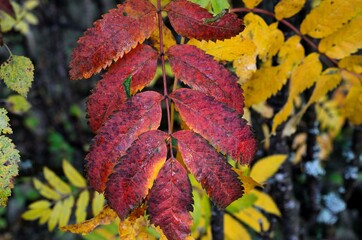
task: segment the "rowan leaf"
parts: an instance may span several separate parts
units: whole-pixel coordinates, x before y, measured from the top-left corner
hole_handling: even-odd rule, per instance
[[[163,36],[163,42],[164,52],[166,52],[171,46],[176,45],[176,41],[171,30],[162,22]],[[159,51],[160,51],[160,41],[159,30],[157,27],[150,37],[149,40],[155,48]]]
[[[72,210],[74,203],[74,198],[72,195],[68,197],[63,201],[62,208],[62,210],[60,214],[59,221],[59,227],[61,227],[67,225],[69,221],[72,211]]]
[[[346,115],[342,115],[341,110],[337,101],[333,100],[328,100],[330,101],[323,101],[317,102],[319,103],[315,105],[315,109],[317,114],[317,118],[320,123],[320,129],[328,131],[329,135],[334,136],[336,136],[340,131],[344,124]],[[353,108],[356,107],[356,109],[354,110],[358,110],[358,99],[353,99]],[[353,116],[358,116],[355,111],[353,111]],[[343,107],[346,107],[346,102],[345,102]],[[350,90],[348,94],[352,93],[350,92]]]
[[[105,204],[105,199],[103,194],[96,192],[94,192],[94,194],[92,204],[92,210],[93,216],[95,216],[99,214],[102,210]]]
[[[235,217],[247,225],[255,231],[257,232],[266,231],[270,228],[270,224],[268,220],[264,215],[254,208],[251,207],[243,210],[233,215],[235,216]],[[262,225],[262,230],[261,228]]]
[[[35,209],[30,209],[24,212],[21,216],[22,219],[31,221],[40,218],[43,214],[49,210],[51,209],[47,208],[33,208]]]
[[[362,48],[362,27],[361,29],[362,14],[359,14],[351,19],[344,27],[322,39],[319,44],[318,49],[319,51],[324,53],[332,58],[340,59],[358,51],[358,49]],[[362,6],[362,1],[360,3]]]
[[[338,62],[338,67],[354,72],[358,74],[362,74],[362,55],[354,55],[352,56],[348,56],[342,59]]]
[[[139,43],[141,43],[150,36],[157,26],[156,9],[148,0],[142,0],[136,1],[128,0],[121,4],[117,5],[117,8],[109,11],[109,13],[103,15],[102,19],[95,22],[93,28],[88,29],[78,41],[78,46],[73,50],[72,59],[70,65],[70,78],[74,80],[89,77],[112,64],[112,61],[116,61],[121,58]]]
[[[212,56],[206,54],[201,50],[193,46],[187,45],[176,45],[171,47],[167,53],[171,67],[176,77],[179,78],[188,85],[194,89],[204,93],[213,97],[218,101],[224,103],[229,107],[235,109],[239,114],[243,114],[243,103],[244,101],[241,88],[237,83],[237,77],[234,75],[222,65],[215,61]]]
[[[34,177],[33,182],[35,189],[37,189],[40,194],[46,198],[54,200],[59,200],[61,197],[59,193],[58,193],[48,186],[44,184],[40,181]]]
[[[340,69],[336,68],[327,68],[319,77],[316,84],[315,88],[307,104],[307,106],[309,106],[317,101],[324,96],[330,91],[334,89],[340,82],[341,80],[341,76]]]
[[[274,201],[271,197],[271,196],[261,191],[255,189],[251,191],[251,194],[255,195],[257,198],[258,199],[254,202],[254,206],[267,212],[275,215],[280,217],[282,216],[278,207]]]
[[[202,8],[197,4],[184,0],[175,0],[166,6],[164,10],[167,11],[171,24],[178,34],[190,38],[195,38],[199,40],[213,40],[229,38],[238,35],[244,28],[243,21],[236,16],[238,15],[231,13],[227,13],[220,17],[214,18],[207,10]]]
[[[234,201],[242,196],[242,187],[237,175],[231,168],[224,157],[220,154],[203,138],[199,135],[190,131],[182,130],[173,134],[173,137],[177,140],[179,151],[180,151],[184,162],[189,170],[201,184],[215,204],[221,208],[224,208]]]
[[[261,0],[242,0],[246,7],[251,9],[255,7],[263,1]]]
[[[5,12],[11,16],[15,18],[15,13],[10,1],[11,0],[2,0],[0,3],[0,11],[4,11]]]
[[[250,172],[250,177],[251,177],[256,181],[260,183],[262,183],[275,174],[283,162],[287,159],[287,155],[283,155],[282,154],[278,155],[272,155],[261,159],[256,162],[253,166]]]
[[[0,76],[4,81],[8,88],[15,91],[21,95],[26,97],[29,90],[32,84],[34,76],[34,67],[30,59],[24,56],[20,56],[12,55],[7,61],[1,64],[0,69]]]
[[[167,151],[166,141],[167,135],[164,131],[153,130],[140,135],[138,139],[134,142],[125,155],[118,162],[108,180],[105,192],[105,196],[109,204],[117,213],[121,220],[124,220],[132,210],[138,207],[147,194],[157,176],[158,173],[166,159]]]
[[[92,232],[97,226],[102,225],[109,224],[115,220],[117,216],[117,215],[109,206],[105,206],[101,212],[93,218],[81,223],[80,223],[64,226],[63,225],[60,229],[63,231],[67,231],[78,234],[86,234]]]
[[[212,97],[197,91],[183,88],[175,91],[169,96],[175,104],[182,118],[189,127],[194,131],[199,134],[211,143],[215,147],[228,154],[236,161],[243,164],[248,164],[253,159],[257,144],[250,127],[246,122],[236,111],[217,101]],[[214,106],[211,108],[208,106]]]
[[[233,240],[237,239],[250,240],[252,239],[250,235],[243,225],[228,214],[225,214],[224,217],[224,239],[227,240]]]
[[[7,115],[7,110],[3,108],[0,108],[0,134],[12,134],[13,132],[10,126],[9,120],[10,121],[9,117]]]
[[[27,207],[30,209],[46,209],[50,207],[51,206],[51,202],[47,200],[40,200],[36,201],[32,203]]]
[[[62,209],[63,202],[61,201],[57,201],[55,204],[54,208],[53,208],[51,213],[50,214],[48,222],[48,229],[49,231],[53,231],[56,226],[59,222],[60,217]]]
[[[20,160],[19,151],[15,149],[15,145],[13,144],[11,139],[5,136],[1,135],[0,138],[0,195],[0,206],[5,208],[8,198],[11,194],[11,190],[14,186],[14,179],[18,174],[18,163]]]
[[[238,199],[229,205],[226,209],[227,212],[234,213],[244,210],[244,209],[252,207],[255,202],[256,202],[257,198],[255,195],[251,194],[244,194],[243,197]]]
[[[335,31],[340,28],[357,14],[361,10],[362,2],[361,0],[353,0],[349,1],[341,0],[324,0],[307,15],[301,24],[300,30],[302,34],[307,34],[315,38],[322,38],[327,36]]]
[[[278,3],[274,8],[276,19],[280,20],[284,18],[288,18],[293,16],[299,12],[303,7],[306,1],[307,0],[282,0],[278,2]]]
[[[318,78],[321,73],[322,69],[322,65],[319,59],[319,53],[311,53],[304,59],[300,65],[295,68],[291,75],[288,99],[287,102],[281,110],[274,117],[272,129],[272,133],[275,133],[277,128],[282,122],[286,121],[289,116],[292,112],[293,108],[293,102],[296,97],[305,90],[313,85]]]
[[[156,72],[158,55],[157,52],[147,45],[139,45],[123,58],[119,60],[109,68],[108,72],[104,75],[102,80],[98,82],[91,95],[88,97],[87,108],[89,120],[89,124],[93,132],[97,132],[103,123],[108,119],[110,115],[122,105],[130,95],[134,95],[140,90],[141,90],[151,82]],[[129,86],[128,91],[124,84],[128,81]]]
[[[71,193],[71,189],[69,185],[64,182],[63,180],[47,167],[44,167],[43,170],[44,176],[47,181],[48,181],[49,185],[53,187],[56,191],[62,194],[69,194]]]
[[[129,99],[123,104],[119,108],[105,124],[98,130],[98,134],[94,139],[90,149],[90,151],[86,157],[87,163],[87,172],[90,185],[99,192],[103,192],[109,175],[112,171],[114,166],[120,157],[125,154],[127,149],[131,146],[132,142],[142,133],[159,127],[162,113],[160,103],[163,98],[163,96],[158,93],[150,91],[140,93]]]
[[[87,190],[83,190],[79,195],[79,196],[76,203],[76,212],[75,210],[76,223],[79,223],[85,221],[87,215],[87,211],[86,210],[88,205],[89,199],[89,191]]]
[[[193,210],[192,203],[193,203],[192,196],[192,190],[190,182],[188,178],[187,172],[177,160],[172,158],[168,159],[160,171],[150,192],[148,203],[148,212],[151,222],[162,229],[168,239],[184,239],[191,233],[190,226],[192,222],[191,214],[188,212]]]
[[[65,159],[62,161],[62,165],[63,171],[65,175],[71,184],[79,188],[85,188],[87,185],[85,180],[81,174],[66,160]]]
[[[360,113],[361,113],[362,109],[362,86],[360,85],[356,85],[351,87],[345,100],[345,102],[343,108],[343,112],[346,117],[350,120],[350,122],[356,125],[361,125],[362,123],[362,117]]]

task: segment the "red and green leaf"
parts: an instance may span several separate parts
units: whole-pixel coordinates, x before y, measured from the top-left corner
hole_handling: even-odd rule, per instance
[[[224,156],[219,153],[203,138],[199,135],[191,131],[184,130],[176,132],[172,135],[177,141],[179,150],[186,165],[189,170],[201,184],[215,204],[224,209],[229,204],[243,195],[243,189],[241,183],[238,179],[238,175],[232,170],[230,165],[227,162]]]
[[[148,211],[152,223],[161,228],[168,239],[183,240],[190,234],[190,227],[192,220],[191,214],[188,212],[193,210],[192,203],[193,203],[192,196],[192,189],[188,177],[187,172],[177,160],[172,158],[168,159],[160,171],[154,184],[150,192],[148,203]]]
[[[244,28],[243,21],[236,16],[238,15],[231,13],[227,13],[220,17],[214,17],[205,9],[200,7],[199,5],[186,0],[175,0],[168,4],[164,10],[168,12],[168,16],[172,25],[177,33],[185,37],[207,40],[213,40],[230,38],[240,33]]]
[[[158,173],[165,161],[167,156],[167,151],[166,140],[168,136],[166,133],[158,130],[153,130],[140,135],[138,138],[127,151],[127,153],[122,157],[114,168],[113,172],[110,176],[106,186],[105,195],[112,209],[116,211],[121,220],[124,220],[132,210],[137,208],[141,203],[143,199],[147,196],[148,192],[157,176]]]
[[[130,92],[133,95],[146,86],[152,81],[156,71],[158,54],[154,49],[147,45],[139,45],[124,57],[112,65],[104,76],[102,80],[98,82],[94,90],[88,99],[87,107],[90,127],[95,133],[103,123],[114,111],[118,109],[120,105],[126,101],[127,97],[126,90],[124,87],[124,83],[127,78],[131,77]]]
[[[222,65],[215,61],[212,56],[208,55],[203,51],[191,45],[173,45],[167,53],[171,67],[176,77],[180,78],[185,83],[194,89],[202,92],[213,97],[217,100],[224,103],[230,107],[235,109],[239,114],[243,114],[243,106],[244,102],[242,90],[237,82],[238,78],[234,75]]]
[[[137,46],[138,43],[141,43],[150,36],[157,26],[156,10],[149,0],[126,0],[123,4],[119,4],[116,9],[112,9],[109,13],[103,15],[102,19],[95,22],[93,28],[88,29],[78,41],[78,45],[74,50],[70,66],[70,78],[74,80],[89,77],[112,64],[112,61],[116,61]]]
[[[93,188],[99,192],[103,192],[108,178],[119,158],[124,155],[126,151],[137,138],[141,134],[147,131],[157,129],[160,124],[162,114],[160,101],[164,98],[158,93],[150,91],[145,91],[147,92],[140,93],[129,99],[123,104],[119,108],[103,126],[99,129],[97,134],[92,143],[90,151],[86,157],[87,163],[87,173],[90,184]]]
[[[222,103],[217,101],[212,97],[201,92],[185,88],[181,88],[173,92],[170,96],[177,108],[182,118],[189,127],[194,131],[199,134],[207,140],[215,147],[228,154],[235,160],[242,164],[248,164],[253,159],[256,149],[257,144],[252,131],[250,127],[242,117],[241,115],[231,108]]]

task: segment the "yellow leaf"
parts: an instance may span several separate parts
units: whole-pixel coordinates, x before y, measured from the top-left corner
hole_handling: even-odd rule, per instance
[[[70,183],[79,188],[83,188],[87,186],[86,182],[82,175],[66,160],[63,160],[62,164],[64,173],[67,178],[70,182]]]
[[[235,168],[232,169],[238,174],[238,177],[242,183],[244,190],[244,194],[247,194],[256,187],[262,187],[262,185],[254,180],[252,177],[248,176],[246,176],[242,170]]]
[[[156,238],[149,233],[148,233],[147,229],[149,225],[150,225],[148,220],[143,216],[140,216],[140,217],[134,220],[128,218],[125,220],[119,223],[119,229],[120,239],[131,240],[137,240],[148,239],[152,240],[152,239],[156,240]]]
[[[47,222],[49,219],[52,212],[51,209],[46,209],[46,211],[45,209],[43,213],[42,211],[42,214],[39,219],[39,224],[41,225]]]
[[[347,82],[351,85],[362,84],[362,76],[361,74],[357,74],[353,72],[347,70],[343,70],[342,68],[341,75],[342,79],[346,81]],[[344,96],[344,94],[342,95]],[[342,98],[344,99],[344,97]]]
[[[321,40],[318,47],[319,51],[324,53],[332,58],[340,59],[358,51],[358,49],[362,48],[362,14],[360,14],[355,17],[347,24],[342,28]]]
[[[36,208],[38,209],[33,209],[27,210],[27,211],[23,213],[21,217],[25,220],[34,220],[40,218],[42,216],[43,212],[47,211],[50,208]]]
[[[94,192],[94,195],[92,203],[92,210],[93,216],[94,216],[98,215],[103,208],[104,206],[105,200],[104,195],[97,192]]]
[[[361,10],[362,4],[362,0],[324,0],[307,15],[303,21],[301,25],[300,29],[303,34],[307,34],[315,38],[322,38],[334,32],[340,28],[352,18]],[[344,35],[343,37],[348,37],[348,35]]]
[[[268,48],[264,55],[258,57],[265,63],[263,65],[271,66],[272,62],[272,57],[275,56],[283,45],[285,38],[284,40],[284,35],[282,31],[278,29],[278,22],[275,22],[269,25],[269,39]]]
[[[283,162],[287,159],[287,155],[283,155],[282,154],[278,155],[272,155],[261,159],[256,162],[252,168],[250,173],[250,177],[251,177],[256,181],[260,183],[262,183],[275,174]]]
[[[314,103],[324,96],[330,91],[334,89],[340,82],[341,81],[341,77],[340,70],[337,68],[328,68],[320,75],[318,79],[314,90],[307,104],[307,106],[308,106]]]
[[[274,201],[271,197],[271,196],[265,193],[255,189],[251,191],[251,194],[254,194],[257,198],[256,202],[253,205],[269,213],[276,215],[280,217],[281,215],[279,209]]]
[[[246,7],[251,9],[253,8],[262,2],[262,0],[242,0]]]
[[[199,41],[195,39],[192,39],[186,43],[195,46],[203,50],[208,54],[213,56],[217,61],[232,61],[241,56],[242,55],[250,55],[254,53],[255,45],[248,39],[247,39],[240,34],[236,36],[229,39],[212,41],[204,41],[206,40]]]
[[[351,56],[348,56],[339,61],[338,65],[339,67],[358,74],[362,74],[362,55],[355,55]]]
[[[62,197],[55,191],[46,185],[41,182],[37,179],[34,178],[33,181],[34,187],[38,190],[41,195],[49,199],[58,200]]]
[[[278,54],[278,61],[280,65],[282,65],[285,70],[288,77],[289,77],[291,73],[295,66],[297,66],[304,58],[304,49],[302,45],[300,43],[301,38],[299,36],[295,35],[294,35],[287,40],[280,49],[279,53]]]
[[[109,206],[105,206],[101,212],[96,216],[95,217],[84,222],[70,225],[64,226],[60,228],[62,231],[67,231],[78,234],[85,234],[89,233],[94,230],[97,226],[102,225],[110,224],[111,223],[116,219],[117,215]]]
[[[255,72],[250,79],[245,82],[242,86],[244,91],[245,101],[245,107],[249,107],[255,104],[261,103],[279,91],[285,83],[287,79],[284,73],[280,70],[280,66],[271,67],[262,67]]]
[[[267,119],[271,118],[274,114],[274,109],[265,102],[261,102],[263,103],[256,104],[252,106],[252,109],[258,113],[264,118],[268,118]]]
[[[49,208],[51,204],[49,201],[45,200],[39,200],[34,202],[28,206],[31,209],[40,209]]]
[[[79,223],[85,221],[87,214],[86,210],[89,202],[89,191],[87,190],[83,190],[79,195],[76,205],[76,210],[75,214],[76,218],[76,223]]]
[[[227,240],[243,239],[244,240],[251,240],[251,237],[248,232],[242,224],[237,221],[228,214],[225,214],[224,217],[224,239]]]
[[[62,201],[57,201],[50,215],[48,222],[48,229],[49,231],[53,231],[57,224],[58,224],[60,215],[62,210],[62,205],[63,205]]]
[[[43,169],[44,176],[45,178],[52,187],[57,191],[62,194],[69,194],[71,193],[71,189],[69,185],[67,184],[62,180],[52,171],[49,168],[45,167]]]
[[[72,210],[74,203],[74,197],[72,196],[70,196],[63,201],[62,210],[59,217],[59,226],[61,227],[67,225],[72,212]]]
[[[322,101],[315,105],[316,112],[317,114],[317,118],[320,123],[320,128],[323,130],[328,130],[328,131],[331,135],[335,137],[340,131],[343,126],[344,122],[344,118],[341,114],[339,110],[338,102],[334,101],[335,100],[332,100],[328,101]]]
[[[345,103],[343,108],[344,110],[344,114],[351,122],[352,123],[356,125],[361,125],[362,123],[362,86],[360,85],[354,85],[350,90],[346,98]]]
[[[284,18],[288,18],[293,16],[299,12],[303,7],[306,1],[307,0],[281,0],[275,7],[275,14],[277,19],[280,20]]]
[[[262,55],[266,53],[269,47],[269,43],[270,39],[269,40],[270,31],[268,26],[262,17],[252,13],[247,13],[244,18],[245,28],[243,32],[242,31],[242,36],[249,39],[254,43],[256,47],[256,51],[258,55]]]
[[[306,57],[300,65],[296,67],[291,76],[289,94],[287,102],[281,110],[281,111],[276,114],[273,122],[272,133],[275,134],[277,127],[289,117],[293,110],[293,102],[294,98],[298,96],[302,92],[306,89],[312,86],[313,84],[318,78],[322,70],[322,65],[319,60],[319,54],[315,53],[311,53]]]
[[[264,231],[268,231],[270,224],[266,217],[257,210],[254,208],[250,207],[243,210],[235,214],[234,216],[250,227],[255,231],[257,232],[261,232],[261,225],[263,230]]]
[[[176,45],[176,42],[174,37],[171,31],[168,27],[167,28],[163,22],[162,21],[163,27],[163,40],[164,52],[166,52],[171,46]],[[160,50],[160,45],[159,30],[157,27],[154,32],[151,35],[149,39],[154,47],[158,50]]]

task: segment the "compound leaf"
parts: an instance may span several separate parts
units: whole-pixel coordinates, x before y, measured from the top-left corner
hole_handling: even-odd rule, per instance
[[[303,7],[306,1],[307,0],[281,0],[275,7],[275,14],[277,19],[280,20],[284,18],[288,18],[293,16],[299,12]]]
[[[87,172],[90,185],[99,192],[103,192],[109,175],[112,171],[114,166],[118,161],[121,156],[125,154],[127,149],[131,146],[132,142],[142,133],[159,127],[162,113],[160,103],[163,98],[163,96],[158,93],[150,91],[146,91],[138,94],[128,100],[123,104],[119,108],[105,124],[98,130],[98,134],[94,139],[90,151],[86,157],[87,163]]]
[[[40,181],[38,179],[34,178],[33,181],[34,187],[38,190],[41,195],[49,199],[55,200],[59,200],[61,197],[59,193],[58,193],[48,186],[44,184]]]
[[[179,78],[184,82],[194,89],[202,92],[215,98],[215,100],[219,101],[236,110],[239,114],[243,114],[243,105],[244,101],[241,88],[237,82],[238,78],[234,75],[222,65],[215,61],[212,56],[205,54],[205,52],[193,46],[187,45],[175,45],[169,49],[168,53],[170,64],[175,76]]]
[[[79,223],[85,221],[87,214],[87,208],[89,201],[90,195],[88,190],[83,190],[79,195],[79,196],[76,203],[76,212],[75,210],[76,223]]]
[[[18,175],[18,162],[20,162],[20,158],[19,151],[15,149],[15,146],[10,138],[1,135],[0,138],[0,195],[0,206],[5,208],[8,198],[11,194],[11,190],[14,186],[14,177]]]
[[[105,195],[111,208],[116,211],[121,220],[124,220],[132,210],[138,207],[147,194],[157,176],[158,173],[166,159],[167,152],[166,139],[168,135],[164,132],[156,130],[152,130],[140,135],[138,139],[134,142],[127,152],[114,167],[113,172],[110,176],[106,186]]]
[[[43,170],[44,176],[47,181],[48,181],[49,185],[53,187],[55,190],[62,194],[69,194],[71,193],[71,189],[69,185],[64,182],[63,180],[47,167],[44,167]]]
[[[70,183],[79,188],[85,188],[87,185],[85,180],[81,174],[66,160],[64,159],[62,162],[63,171]]]
[[[151,222],[160,227],[168,238],[169,239],[184,239],[191,233],[190,226],[192,222],[191,214],[188,212],[193,210],[192,203],[193,203],[192,196],[192,190],[190,182],[188,178],[187,172],[179,162],[175,159],[168,159],[160,171],[150,192],[148,203],[148,212]]]
[[[62,206],[62,210],[60,214],[59,221],[59,227],[61,227],[67,225],[71,215],[73,206],[74,204],[74,197],[72,196],[70,196],[64,200]]]
[[[63,202],[61,201],[57,201],[55,204],[55,205],[50,214],[48,222],[48,229],[49,231],[53,231],[56,226],[59,222],[60,217],[62,210]]]
[[[78,41],[78,46],[74,49],[70,66],[70,77],[74,80],[89,77],[112,64],[112,61],[116,61],[121,58],[139,43],[141,43],[150,36],[157,26],[156,9],[148,0],[141,0],[137,1],[127,0],[123,4],[119,4],[116,9],[112,9],[109,13],[103,15],[102,19],[95,22],[94,27],[87,30],[84,34]]]
[[[227,13],[220,17],[213,17],[207,10],[202,8],[197,4],[184,0],[176,0],[168,4],[164,10],[168,12],[168,16],[172,25],[178,34],[190,38],[195,38],[201,40],[213,40],[229,38],[235,36],[243,30],[244,26],[242,20],[238,18],[236,14],[231,13]]]
[[[191,129],[202,136],[207,140],[215,147],[228,154],[235,160],[243,164],[248,164],[253,159],[257,144],[250,127],[242,117],[231,108],[222,103],[217,101],[212,97],[191,89],[182,88],[175,91],[170,95],[171,98],[174,102],[182,118]]]
[[[302,34],[307,34],[315,38],[321,38],[325,37],[339,29],[359,12],[361,11],[362,1],[360,0],[352,0],[348,1],[342,0],[324,0],[307,15],[301,24],[300,30]],[[342,36],[346,38],[346,35]]]
[[[92,93],[88,98],[87,107],[88,116],[89,120],[89,124],[93,132],[97,132],[100,127],[114,111],[118,109],[120,105],[126,101],[127,97],[127,93],[124,86],[125,80],[131,78],[130,81],[129,93],[133,95],[150,83],[156,73],[158,53],[147,45],[139,45],[123,58],[119,60],[109,68],[108,72],[104,75],[102,80],[98,82]]]
[[[324,38],[320,42],[318,48],[320,51],[333,58],[340,59],[358,51],[359,48],[362,48],[362,30],[361,26],[362,18],[362,14],[359,14],[349,21],[344,27]],[[352,3],[347,3],[350,4],[352,7]],[[362,5],[362,0],[360,4]]]
[[[189,170],[201,184],[215,204],[224,209],[229,204],[243,195],[243,189],[237,175],[231,168],[224,157],[219,153],[203,138],[199,135],[191,131],[184,130],[173,133],[173,137],[176,138],[178,144],[178,148],[181,153],[184,162]]]
[[[9,88],[15,91],[21,95],[25,98],[31,86],[34,76],[34,67],[30,59],[24,56],[20,56],[12,55],[9,59],[0,66],[0,78],[2,78],[7,86]]]

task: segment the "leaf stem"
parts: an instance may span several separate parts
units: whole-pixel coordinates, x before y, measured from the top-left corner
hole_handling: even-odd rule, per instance
[[[308,44],[319,53],[325,57],[335,66],[339,65],[337,64],[339,63],[335,60],[329,57],[325,54],[320,52],[318,49],[317,45],[310,39],[299,31],[296,27],[286,20],[284,19],[280,19],[282,20],[277,20],[286,26],[298,35]],[[248,9],[250,8],[233,8],[235,9],[231,9],[230,12],[249,12],[258,13],[270,16],[276,19],[276,18],[275,14],[266,10],[258,8]]]
[[[159,30],[160,46],[160,54],[161,62],[163,83],[164,93],[164,97],[166,108],[167,115],[168,133],[170,136],[172,133],[171,123],[170,104],[170,100],[168,96],[167,82],[165,66],[165,62],[163,40],[163,27],[162,22],[163,24],[162,13],[161,0],[157,0],[157,5],[158,25]],[[170,154],[173,159],[174,155],[173,157],[172,141],[169,141],[170,147]]]
[[[13,55],[10,49],[7,45],[7,44],[4,43],[3,46],[5,46],[5,47],[9,53],[11,58],[12,55],[13,57]]]

